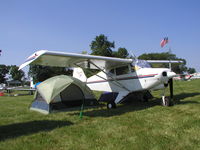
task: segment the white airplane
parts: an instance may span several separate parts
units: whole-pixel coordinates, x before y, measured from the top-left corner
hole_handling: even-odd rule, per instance
[[[77,78],[83,82],[85,82],[91,90],[102,91],[116,93],[114,99],[108,100],[107,105],[108,108],[115,108],[117,104],[123,102],[124,98],[131,94],[139,93],[143,93],[150,90],[165,86],[170,85],[170,98],[165,97],[165,92],[163,92],[162,101],[163,106],[169,106],[170,102],[173,97],[173,82],[172,78],[176,76],[176,73],[172,72],[170,68],[151,68],[150,63],[182,63],[182,61],[160,60],[147,60],[127,59],[99,56],[72,53],[60,52],[54,51],[40,50],[31,55],[19,68],[20,69],[30,64],[42,65],[46,66],[67,67],[74,67],[73,77]],[[100,70],[100,72],[88,78],[86,77],[82,68],[96,69]]]

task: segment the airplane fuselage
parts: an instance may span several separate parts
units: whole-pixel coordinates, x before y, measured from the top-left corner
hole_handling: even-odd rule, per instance
[[[139,70],[135,71],[134,72],[130,70],[125,73],[120,75],[116,75],[116,72],[112,74],[110,73],[108,73],[108,74],[102,71],[95,75],[87,79],[87,84],[90,88],[90,89],[98,91],[115,92],[127,91],[132,92],[136,91],[149,90],[154,87],[158,86],[163,83],[163,77],[162,73],[165,72],[170,72],[170,70],[166,68],[140,68]]]

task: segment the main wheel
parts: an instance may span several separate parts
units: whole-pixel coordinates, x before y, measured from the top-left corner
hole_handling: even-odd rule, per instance
[[[145,95],[144,95],[141,101],[144,102],[148,102],[149,100],[147,96]]]
[[[116,108],[116,106],[115,102],[112,101],[107,103],[107,108],[109,109]]]

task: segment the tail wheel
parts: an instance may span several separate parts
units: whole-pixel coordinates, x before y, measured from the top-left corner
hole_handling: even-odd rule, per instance
[[[162,105],[165,106],[169,106],[170,100],[168,97],[164,96],[162,96]]]
[[[116,108],[116,106],[115,102],[111,101],[113,102],[108,102],[107,104],[107,108],[110,109]]]
[[[173,106],[174,105],[172,99],[169,97],[167,97],[163,96],[162,99],[162,105],[165,106]]]
[[[162,101],[163,102],[161,102],[163,106],[173,106],[174,105],[173,96],[174,95],[173,92],[173,79],[171,79],[173,78],[169,79],[168,84],[167,86],[166,84],[163,92]],[[170,92],[170,96],[168,97],[165,96],[165,90],[168,85],[170,86],[169,87]]]

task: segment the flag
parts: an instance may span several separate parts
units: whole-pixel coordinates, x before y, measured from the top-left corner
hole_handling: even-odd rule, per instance
[[[1,57],[2,50],[0,50],[0,55]]]
[[[168,37],[166,37],[160,42],[160,46],[163,47],[168,43]]]

